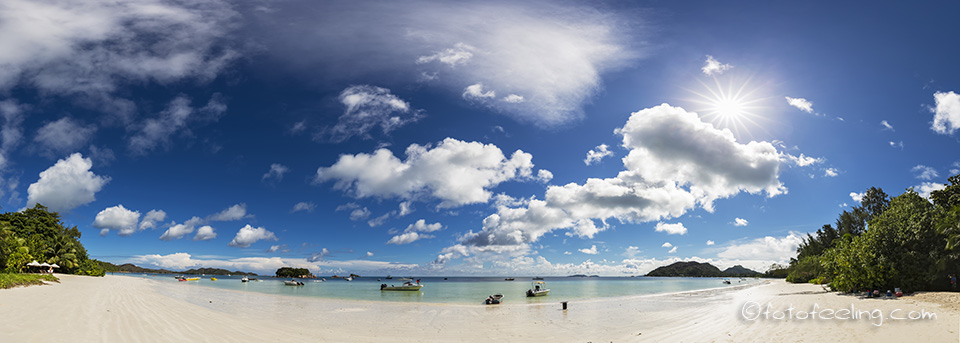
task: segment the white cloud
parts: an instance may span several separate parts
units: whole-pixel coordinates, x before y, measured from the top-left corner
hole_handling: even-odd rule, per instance
[[[676,234],[683,235],[687,232],[687,228],[685,228],[683,224],[679,222],[674,224],[669,224],[661,222],[658,222],[655,228],[655,232],[665,232],[668,234]]]
[[[208,240],[216,238],[217,236],[215,229],[210,226],[206,225],[201,227],[197,231],[197,233],[193,239],[194,241],[201,240]]]
[[[201,222],[201,219],[197,217],[194,217],[182,224],[177,224],[174,222],[171,223],[169,228],[161,235],[159,239],[167,241],[173,240],[180,239],[185,236],[194,232],[195,226]]]
[[[715,245],[715,242],[711,240],[707,240],[706,243],[707,246],[710,246]]]
[[[68,211],[79,206],[87,204],[95,200],[95,195],[111,178],[99,176],[90,171],[93,162],[88,158],[84,158],[80,153],[75,153],[66,158],[58,160],[54,165],[39,174],[39,180],[28,187],[28,193],[27,208],[39,203],[54,211],[63,212]]]
[[[860,203],[865,195],[865,192],[860,193],[852,192],[849,194],[852,200],[859,203],[859,201]]]
[[[312,202],[298,202],[298,203],[294,205],[291,211],[291,213],[300,212],[298,211],[312,212],[316,208],[316,204]]]
[[[288,172],[289,168],[278,163],[272,163],[267,173],[262,176],[262,181],[273,181],[278,182],[282,181],[284,174]]]
[[[248,224],[240,229],[232,241],[228,243],[228,246],[235,247],[245,248],[258,241],[263,240],[272,240],[276,241],[277,239],[273,232],[269,231],[262,227],[257,227],[255,228]]]
[[[668,251],[668,253],[676,253],[676,252],[678,248],[679,247],[674,246],[673,248]]]
[[[835,177],[839,175],[836,169],[834,168],[828,168],[824,170],[824,176],[827,177]]]
[[[34,139],[40,146],[43,153],[48,154],[63,155],[69,153],[75,152],[86,145],[92,138],[97,129],[94,125],[86,126],[79,122],[68,117],[64,117],[56,121],[48,122],[39,129]]]
[[[206,82],[214,78],[240,54],[225,39],[235,26],[232,22],[239,17],[227,1],[182,1],[174,2],[157,0],[125,1],[93,0],[80,2],[57,0],[42,1],[24,0],[6,0],[0,16],[0,32],[5,32],[0,48],[0,90],[5,91],[20,85],[34,87],[42,93],[67,95],[80,105],[118,115],[120,119],[126,119],[137,110],[133,102],[116,96],[125,85],[153,82],[167,84],[182,81]]]
[[[886,130],[895,131],[893,126],[886,121],[887,120],[883,120],[882,119],[881,124]]]
[[[582,249],[578,249],[579,252],[586,254],[592,255],[596,255],[599,253],[596,248],[596,245],[592,245],[591,248],[587,249],[586,248]]]
[[[365,139],[369,139],[373,130],[378,129],[384,134],[388,134],[394,130],[412,122],[419,120],[421,116],[419,111],[412,109],[409,103],[392,94],[389,89],[367,85],[356,85],[344,89],[338,97],[345,108],[344,114],[340,116],[337,124],[328,130],[327,134],[333,142],[342,142],[354,136],[359,136]]]
[[[280,251],[281,247],[281,245],[272,245],[265,251],[272,253],[279,251]]]
[[[936,92],[934,95],[936,106],[930,110],[934,113],[934,117],[931,129],[940,134],[951,134],[960,128],[960,95],[952,91],[947,92]]]
[[[733,244],[727,247],[721,252],[717,256],[722,258],[735,259],[784,261],[795,256],[797,247],[802,241],[802,236],[792,232],[789,235],[779,238],[768,236],[756,239],[740,244]]]
[[[521,103],[524,101],[524,97],[520,95],[514,94],[510,94],[502,98],[502,101],[515,104]]]
[[[798,166],[803,167],[824,162],[823,158],[814,158],[809,156],[805,156],[802,152],[799,156],[794,156],[790,154],[786,153],[781,153],[781,154],[785,161],[789,162]]]
[[[520,204],[496,203],[496,212],[485,218],[479,232],[469,231],[460,238],[460,243],[444,249],[436,262],[442,263],[450,259],[478,254],[522,254],[530,251],[530,244],[549,232],[558,229],[565,229],[577,234],[590,233],[583,224],[613,218],[623,222],[646,222],[676,218],[697,207],[712,212],[714,200],[735,196],[742,192],[775,196],[787,192],[778,179],[781,160],[780,154],[770,142],[738,143],[730,130],[720,130],[700,120],[697,114],[664,104],[633,113],[627,123],[615,132],[623,136],[623,146],[631,151],[622,160],[626,169],[615,177],[606,179],[588,179],[582,184],[571,183],[561,186],[548,186],[544,200],[531,198]]]
[[[170,101],[165,109],[155,118],[149,118],[137,125],[137,132],[129,139],[128,146],[133,154],[145,154],[159,147],[168,148],[171,144],[171,139],[175,134],[192,135],[189,124],[194,123],[201,124],[216,121],[227,109],[222,95],[215,93],[203,108],[194,108],[191,104],[191,99],[183,94]]]
[[[370,227],[376,227],[384,224],[390,217],[391,216],[395,214],[397,212],[392,211],[384,214],[378,217],[372,219],[367,222]]]
[[[572,255],[572,253],[568,251],[566,251],[562,254],[565,255]]]
[[[128,236],[137,231],[137,226],[140,216],[140,212],[128,210],[122,204],[115,206],[106,208],[97,214],[93,223],[93,227],[102,229],[100,235],[105,235],[104,230],[116,230],[120,236]]]
[[[638,248],[640,247],[632,246],[628,246],[624,252],[624,256],[626,256],[632,258],[642,251]]]
[[[960,161],[956,162],[955,162],[950,166],[952,167],[949,171],[949,172],[951,175],[955,175],[960,174]]]
[[[484,92],[484,87],[482,83],[477,83],[469,86],[465,88],[462,94],[462,98],[469,100],[476,100],[491,99],[496,97],[495,91],[491,90]]]
[[[797,98],[785,97],[789,105],[808,113],[813,113],[812,107],[813,103],[803,98]]]
[[[946,188],[946,184],[931,182],[924,182],[919,185],[913,187],[916,192],[922,197],[926,199],[929,199],[932,192]]]
[[[143,218],[139,226],[139,230],[143,231],[141,230],[156,228],[157,223],[164,221],[166,217],[166,213],[164,211],[155,209],[148,212]]]
[[[734,219],[734,225],[737,226],[746,226],[750,223],[745,219],[741,218],[738,217]]]
[[[421,234],[417,232],[408,232],[401,234],[397,235],[391,238],[386,244],[391,244],[400,245],[409,244],[421,239],[432,238],[434,236]]]
[[[733,68],[733,66],[729,64],[722,64],[711,55],[707,55],[707,59],[704,65],[701,69],[704,74],[711,76],[715,74],[719,75],[728,70]]]
[[[337,179],[335,188],[345,190],[357,197],[398,198],[406,200],[415,200],[434,198],[441,200],[439,207],[446,208],[488,201],[491,195],[489,189],[504,181],[529,179],[532,174],[532,155],[517,149],[508,160],[496,145],[460,141],[449,137],[434,147],[412,144],[406,150],[407,159],[403,162],[386,149],[380,149],[372,154],[341,155],[338,161],[332,166],[319,168],[314,181],[318,183]]]
[[[211,221],[234,221],[242,219],[248,217],[245,203],[239,203],[241,204],[236,204],[220,212],[210,216],[208,219]]]
[[[350,220],[355,221],[363,220],[367,218],[372,214],[370,210],[365,207],[361,208],[358,208],[353,210],[350,215]]]
[[[431,55],[418,57],[416,61],[417,64],[423,64],[433,62],[435,61],[449,65],[450,67],[454,67],[458,65],[467,63],[473,56],[474,47],[468,45],[463,43],[456,43],[453,48],[448,48]]]
[[[898,148],[903,151],[904,145],[902,141],[898,142],[889,141],[889,145],[894,148]]]
[[[940,176],[934,168],[923,165],[917,165],[910,170],[917,175],[915,177],[922,180],[931,180]]]
[[[374,253],[369,251],[367,251],[366,254],[367,257],[371,257],[374,256]]]
[[[402,217],[407,215],[413,212],[414,210],[412,203],[412,202],[408,201],[404,201],[399,204],[399,212],[398,216]]]
[[[610,156],[614,153],[608,150],[608,146],[605,144],[600,144],[596,148],[589,150],[584,161],[585,165],[590,165],[595,163],[599,163],[605,156]]]
[[[553,173],[548,170],[543,169],[539,169],[537,173],[537,180],[544,183],[548,182],[553,179],[554,176]]]
[[[661,247],[665,247],[670,248],[668,247],[673,247],[672,243],[666,242],[662,244]]]
[[[176,253],[166,255],[152,254],[135,256],[129,261],[143,266],[176,270],[203,267],[256,272],[265,275],[271,275],[281,267],[305,268],[314,271],[321,269],[326,273],[337,273],[336,270],[350,270],[363,273],[381,271],[401,271],[408,270],[418,267],[417,265],[364,259],[339,261],[320,259],[312,260],[300,258],[264,257],[246,257],[227,259],[205,259],[195,258],[188,253]]]
[[[7,99],[0,102],[0,115],[4,120],[3,126],[0,130],[0,135],[2,135],[2,139],[0,139],[0,169],[6,168],[6,156],[12,150],[21,142],[23,135],[23,128],[24,112],[27,106],[19,104],[14,99]]]
[[[410,224],[405,230],[405,232],[433,232],[438,231],[443,229],[443,225],[440,223],[426,224],[426,221],[423,219],[421,219],[414,223],[415,224]]]

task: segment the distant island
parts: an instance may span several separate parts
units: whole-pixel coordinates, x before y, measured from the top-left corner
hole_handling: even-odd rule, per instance
[[[225,269],[213,268],[205,268],[191,269],[184,271],[173,271],[162,269],[155,269],[143,268],[130,263],[119,265],[115,265],[109,262],[97,261],[106,272],[125,273],[140,273],[163,274],[180,274],[213,275],[246,275],[255,276],[259,274],[239,271],[230,271]]]
[[[757,277],[763,275],[760,273],[739,265],[734,266],[722,271],[718,268],[708,263],[701,263],[693,261],[687,262],[678,262],[657,268],[645,275],[648,276],[671,277]]]

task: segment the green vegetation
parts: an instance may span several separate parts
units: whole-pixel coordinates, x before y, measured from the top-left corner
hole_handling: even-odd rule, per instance
[[[9,273],[20,273],[29,270],[27,264],[34,260],[40,263],[56,264],[60,267],[57,272],[71,274],[99,276],[104,276],[104,271],[96,261],[88,258],[87,252],[79,241],[81,234],[77,227],[67,228],[62,224],[59,213],[48,211],[47,207],[37,204],[32,208],[19,212],[12,212],[0,214],[0,269]]]
[[[813,235],[808,234],[799,247],[797,258],[791,260],[786,279],[790,282],[827,283],[832,289],[845,292],[864,290],[900,288],[908,292],[926,290],[951,290],[947,275],[960,273],[960,201],[960,174],[947,179],[951,183],[942,190],[931,192],[930,202],[911,189],[891,199],[880,188],[869,188],[861,200],[861,205],[840,214],[835,225],[825,225]]]
[[[754,277],[761,276],[762,274],[739,265],[734,266],[722,271],[718,268],[708,263],[702,263],[691,261],[689,262],[678,262],[657,268],[645,275],[648,276],[675,277]]]
[[[0,273],[0,289],[6,289],[20,286],[37,285],[43,284],[43,281],[59,282],[59,279],[51,275],[27,274],[22,274]]]
[[[762,274],[753,270],[744,267],[740,265],[736,265],[726,269],[722,272],[722,276],[731,277],[757,277],[762,276]]]
[[[282,277],[287,278],[285,277],[295,278],[306,277],[311,275],[308,269],[303,268],[299,268],[281,267],[276,272],[276,277]]]

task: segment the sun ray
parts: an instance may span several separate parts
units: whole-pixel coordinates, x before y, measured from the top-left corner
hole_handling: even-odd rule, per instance
[[[712,84],[698,78],[702,90],[685,89],[696,96],[693,99],[685,99],[695,104],[693,111],[700,113],[702,120],[712,122],[716,127],[729,129],[738,137],[753,138],[754,134],[750,130],[755,129],[766,131],[764,123],[768,119],[760,113],[765,109],[764,103],[768,98],[759,95],[763,88],[752,85],[752,78],[741,80],[736,80],[732,77],[727,77],[724,85],[718,77],[711,77]]]

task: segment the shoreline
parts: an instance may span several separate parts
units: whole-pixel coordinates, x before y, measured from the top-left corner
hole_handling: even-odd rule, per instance
[[[782,281],[766,280],[756,284],[660,294],[651,294],[572,301],[568,311],[560,310],[560,298],[548,303],[489,306],[468,304],[422,303],[298,297],[202,287],[169,287],[156,280],[111,276],[100,278],[64,276],[60,284],[0,290],[0,341],[38,341],[119,342],[260,340],[275,341],[292,339],[339,342],[381,342],[390,338],[432,342],[469,341],[530,341],[548,339],[577,342],[609,342],[654,341],[661,342],[843,341],[848,342],[957,341],[960,310],[925,301],[926,297],[951,300],[954,293],[930,293],[888,300],[863,299],[826,292],[816,285],[786,283]],[[887,320],[879,327],[866,320],[827,320],[811,321],[745,320],[740,312],[748,302],[769,304],[777,309],[789,306],[802,309],[816,303],[820,308],[839,309],[852,307],[888,313],[893,310],[936,312],[937,319],[908,322]]]

